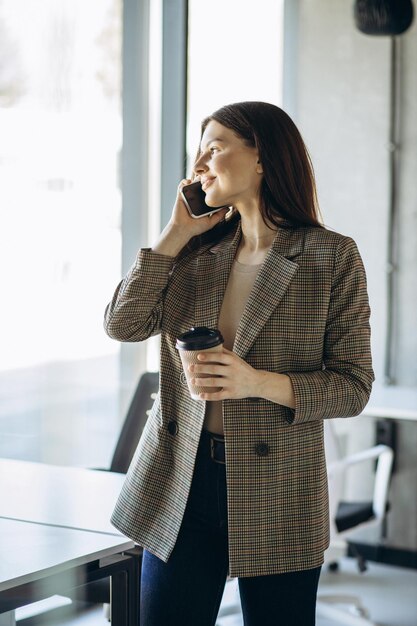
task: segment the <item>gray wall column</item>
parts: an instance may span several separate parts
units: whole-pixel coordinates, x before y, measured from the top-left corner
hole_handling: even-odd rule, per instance
[[[122,273],[125,274],[133,263],[138,248],[145,245],[147,240],[148,168],[148,134],[149,32],[149,0],[124,0],[123,19],[123,145],[121,163],[121,182],[123,198],[122,217],[122,234],[123,238],[122,255]]]
[[[298,57],[298,43],[299,21],[299,0],[284,0],[284,32],[283,43],[284,47],[283,56],[283,108],[291,117],[296,123],[297,117],[297,95],[298,91],[297,87],[298,71],[297,73]]]
[[[124,0],[123,7],[123,143],[121,159],[122,217],[122,274],[125,275],[134,261],[137,251],[147,243],[148,218],[148,137],[149,31],[149,0]],[[139,374],[146,369],[146,348],[144,343],[134,343],[121,345],[121,402],[120,411],[123,419],[130,397],[132,388]]]
[[[163,59],[162,82],[162,123],[161,164],[161,229],[165,226],[171,214],[179,181],[186,176],[186,122],[187,100],[187,37],[188,5],[187,0],[163,0]]]

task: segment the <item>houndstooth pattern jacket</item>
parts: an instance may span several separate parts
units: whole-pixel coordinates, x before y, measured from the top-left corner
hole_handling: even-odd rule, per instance
[[[329,539],[328,494],[322,419],[357,416],[367,403],[374,378],[371,364],[369,314],[365,272],[356,244],[350,238],[325,229],[305,227],[295,229],[280,228],[256,280],[239,325],[233,350],[255,368],[288,374],[293,384],[296,406],[293,410],[259,397],[223,401],[228,502],[229,574],[241,577],[306,570],[321,565]],[[176,337],[193,326],[216,327],[228,277],[241,235],[240,225],[217,245],[206,246],[175,263],[173,259],[142,248],[132,268],[118,286],[105,312],[105,332],[118,341],[140,341],[161,333],[160,390],[146,424],[111,519],[117,529],[166,562],[175,545],[189,493],[197,449],[205,412],[205,402],[191,399],[184,380],[179,355],[175,347]]]

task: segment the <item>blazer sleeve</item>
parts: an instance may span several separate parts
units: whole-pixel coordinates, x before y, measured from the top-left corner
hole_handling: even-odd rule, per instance
[[[324,340],[323,370],[310,372],[287,372],[293,386],[295,398],[295,409],[290,412],[287,422],[295,424],[317,419],[354,416],[359,414],[368,402],[374,377],[372,366],[370,342],[370,312],[364,266],[355,242],[348,237],[344,237],[336,248],[331,293]]]
[[[149,249],[141,249],[138,253],[136,260],[129,272],[117,287],[111,301],[106,307],[104,317],[104,327],[107,334],[115,340],[128,342],[141,341],[160,333],[163,313],[164,292],[169,280],[170,273],[174,264],[175,258],[153,252]]]

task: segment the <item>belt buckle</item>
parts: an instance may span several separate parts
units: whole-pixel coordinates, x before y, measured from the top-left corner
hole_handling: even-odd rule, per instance
[[[210,453],[212,461],[213,461],[220,464],[225,464],[225,461],[220,460],[215,458],[214,454],[215,450],[215,442],[223,443],[224,445],[224,438],[216,438],[215,436],[211,435],[210,440]]]

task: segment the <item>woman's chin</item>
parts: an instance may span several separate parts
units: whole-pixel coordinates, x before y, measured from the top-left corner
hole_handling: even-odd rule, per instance
[[[205,202],[208,206],[212,208],[216,208],[220,206],[228,206],[227,199],[225,202],[225,199],[215,195],[216,194],[209,195],[209,196],[206,194]]]

